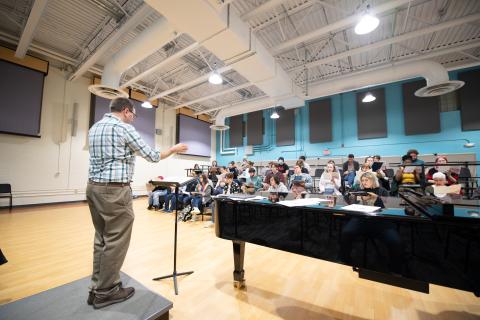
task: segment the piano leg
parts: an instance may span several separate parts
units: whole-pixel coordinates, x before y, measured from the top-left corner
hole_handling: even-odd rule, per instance
[[[234,287],[238,289],[245,287],[244,271],[243,267],[244,263],[245,243],[244,241],[232,241],[233,245],[234,263],[234,270],[233,274],[234,280]]]

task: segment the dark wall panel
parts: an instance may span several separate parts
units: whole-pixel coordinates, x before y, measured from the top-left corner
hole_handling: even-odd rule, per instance
[[[230,128],[229,132],[230,140],[229,146],[232,147],[238,147],[243,146],[243,115],[240,115],[236,116],[230,117],[230,125],[229,123]]]
[[[474,71],[463,72],[459,73],[458,78],[466,83],[459,91],[462,131],[476,130],[480,130],[480,70],[472,70]]]
[[[132,124],[143,139],[150,147],[155,147],[155,108],[147,109],[140,106],[142,102],[132,99],[130,99],[134,105],[136,111],[137,117]],[[102,119],[105,114],[110,112],[109,103],[110,105],[110,100],[95,95],[91,95],[90,125],[90,127],[95,123]]]
[[[327,142],[332,141],[332,116],[331,99],[324,99],[322,100],[316,101],[309,103],[309,117],[310,139],[310,143],[314,143]]]
[[[199,156],[210,157],[211,153],[211,134],[210,123],[194,118],[185,115],[179,114],[177,117],[177,143],[184,143],[188,145],[188,150],[186,154]]]
[[[440,118],[440,110],[439,97],[433,97],[423,98],[415,96],[415,91],[425,86],[426,84],[425,80],[420,80],[418,81],[410,82],[402,84],[403,98],[404,121],[405,129],[405,135],[427,134],[432,133],[438,133],[441,131]]]
[[[263,144],[263,111],[255,111],[257,112],[248,113],[247,116],[246,132],[247,134],[247,145],[259,145]]]
[[[1,115],[0,118],[0,132],[31,136],[40,136],[40,126],[42,105],[44,81],[44,73],[11,63],[0,60],[0,91],[2,98],[0,104]]]
[[[367,92],[360,92],[356,94],[357,117],[358,139],[382,138],[387,137],[386,109],[385,102],[385,93],[383,88],[368,91],[376,97],[376,100],[368,103],[361,102]]]
[[[291,109],[289,110],[284,110],[278,111],[280,118],[275,120],[276,122],[276,146],[286,146],[295,144],[295,109]]]

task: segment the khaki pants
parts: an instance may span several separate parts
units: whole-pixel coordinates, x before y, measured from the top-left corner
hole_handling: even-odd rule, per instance
[[[90,210],[93,224],[95,229],[93,265],[93,271],[91,279],[91,290],[108,289],[114,289],[120,282],[120,278],[119,273],[125,258],[129,246],[134,218],[134,214],[132,206],[132,192],[129,186],[120,187],[112,186],[103,186],[95,185],[88,183],[87,188],[86,195]]]

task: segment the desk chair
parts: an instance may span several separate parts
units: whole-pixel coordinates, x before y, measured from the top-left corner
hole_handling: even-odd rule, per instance
[[[12,209],[12,198],[13,200],[11,189],[11,185],[9,184],[0,184],[0,198],[9,198],[9,210],[11,213]]]

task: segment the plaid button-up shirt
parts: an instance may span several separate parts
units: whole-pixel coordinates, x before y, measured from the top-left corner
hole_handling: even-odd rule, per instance
[[[156,162],[160,161],[160,152],[153,149],[147,145],[132,125],[123,122],[111,113],[105,115],[102,119],[93,125],[89,131],[89,150],[90,156],[89,179],[98,182],[115,182],[126,183],[131,181],[134,172],[135,158],[135,153],[137,153],[148,161],[152,162]]]

